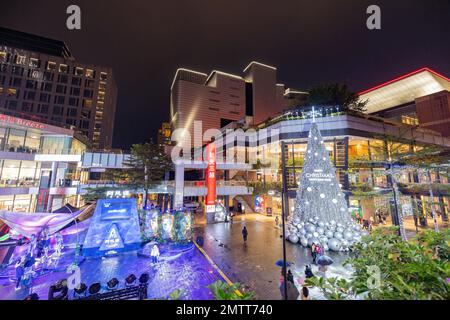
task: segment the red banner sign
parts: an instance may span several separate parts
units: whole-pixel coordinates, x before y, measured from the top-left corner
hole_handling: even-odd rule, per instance
[[[44,129],[46,126],[43,124],[25,119],[17,118],[10,116],[2,114],[0,114],[0,122],[8,123],[30,128],[40,129]]]
[[[210,143],[212,144],[207,145],[206,149],[207,157],[206,182],[207,187],[206,208],[206,212],[215,212],[216,192],[216,147],[214,143]]]

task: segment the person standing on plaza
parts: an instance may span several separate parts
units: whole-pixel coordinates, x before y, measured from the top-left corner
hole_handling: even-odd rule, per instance
[[[311,252],[313,263],[315,263],[317,254],[316,248],[316,244],[313,242],[311,246]]]
[[[248,232],[246,226],[244,226],[242,230],[242,234],[244,242],[245,243],[246,243],[248,235]]]
[[[311,299],[309,297],[309,290],[305,285],[303,288],[302,286],[301,296],[301,300],[307,300]]]
[[[275,224],[277,228],[279,225],[279,221],[278,214],[275,218]]]
[[[151,250],[151,255],[152,261],[155,265],[158,262],[160,254],[158,246],[155,244],[154,244]]]
[[[292,273],[290,269],[289,268],[287,275],[287,280],[293,283],[294,283],[294,278]]]
[[[280,284],[279,288],[281,296],[283,300],[286,300],[285,293],[285,284],[287,287],[287,300],[297,300],[300,294],[298,290],[293,281],[291,282],[288,275],[287,276],[287,281],[284,280],[284,268],[282,268],[281,271]]]
[[[310,278],[314,277],[314,275],[312,271],[312,269],[310,265],[306,265],[305,270],[305,274],[306,278]]]
[[[23,275],[24,275],[24,270],[25,258],[23,255],[16,263],[15,267],[16,275],[17,280],[15,289],[19,291],[20,287]]]

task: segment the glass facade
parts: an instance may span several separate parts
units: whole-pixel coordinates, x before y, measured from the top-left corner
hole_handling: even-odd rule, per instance
[[[36,196],[32,195],[10,195],[4,196],[0,195],[0,210],[5,210],[15,212],[33,212],[35,204]]]
[[[41,135],[39,131],[34,130],[30,130],[0,127],[0,151],[16,152],[25,153],[36,153],[40,149],[41,139]]]
[[[38,186],[40,171],[40,163],[33,161],[7,160],[0,160],[0,187],[34,187]]]

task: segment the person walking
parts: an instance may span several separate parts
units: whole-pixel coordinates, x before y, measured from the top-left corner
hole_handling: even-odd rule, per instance
[[[310,265],[306,265],[305,268],[305,274],[306,278],[310,278],[314,277],[314,275],[312,271],[312,269]]]
[[[311,254],[313,262],[314,263],[316,263],[316,259],[317,253],[316,248],[316,244],[313,242],[311,246]]]
[[[155,244],[154,244],[151,250],[151,255],[152,261],[155,265],[158,262],[160,254],[158,246]]]
[[[287,276],[287,281],[284,280],[284,268],[282,268],[281,273],[279,291],[280,289],[280,293],[283,300],[286,300],[285,293],[285,284],[287,287],[287,300],[297,300],[300,294],[298,290],[293,281],[291,282],[288,275]]]
[[[293,283],[294,283],[294,278],[292,273],[290,269],[289,268],[287,275],[287,280]]]
[[[244,226],[242,230],[242,234],[244,243],[246,243],[248,235],[248,232],[246,226]]]
[[[16,275],[17,280],[15,289],[19,291],[20,287],[23,275],[24,275],[24,270],[25,258],[23,255],[16,263],[15,267]]]
[[[315,250],[316,250],[316,254],[315,261],[317,261],[317,258],[321,256],[323,253],[323,251],[320,245],[316,245]]]
[[[275,224],[277,228],[279,225],[279,221],[278,214],[275,218]]]

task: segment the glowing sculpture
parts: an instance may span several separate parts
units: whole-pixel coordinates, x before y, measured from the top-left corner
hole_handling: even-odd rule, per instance
[[[161,232],[161,239],[165,240],[169,240],[173,239],[174,216],[170,213],[166,213],[162,215]]]
[[[103,256],[112,253],[121,252],[139,249],[141,242],[141,234],[136,203],[136,199],[132,198],[122,199],[106,199],[98,200],[86,237],[84,241],[82,253],[86,256]]]
[[[145,218],[145,222],[144,235],[148,238],[153,238],[158,236],[159,226],[159,220],[160,212],[156,209],[152,209],[146,214]]]
[[[223,205],[219,203],[216,203],[215,209],[216,208],[214,220],[216,221],[214,222],[222,222],[226,221],[228,214],[228,213]]]
[[[190,212],[186,211],[177,211],[176,214],[175,235],[176,240],[179,241],[187,241],[191,240],[192,234],[191,227],[192,229],[192,217]]]

